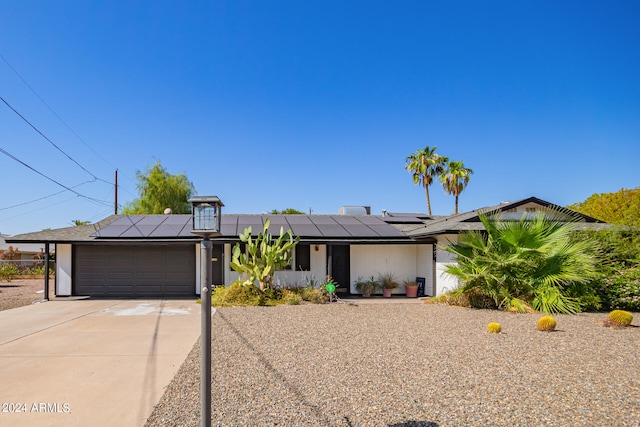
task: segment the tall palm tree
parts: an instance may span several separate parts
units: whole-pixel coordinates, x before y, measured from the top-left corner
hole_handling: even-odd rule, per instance
[[[448,162],[447,168],[440,174],[440,180],[443,185],[444,189],[447,194],[451,194],[455,196],[455,209],[454,214],[458,214],[458,204],[459,196],[466,187],[470,179],[470,175],[473,174],[473,170],[464,166],[463,162],[455,161]]]
[[[443,171],[448,161],[447,157],[441,156],[435,153],[437,146],[431,147],[426,145],[423,150],[419,149],[406,158],[406,163],[405,167],[412,175],[414,184],[420,184],[425,188],[426,200],[429,215],[432,215],[429,193],[429,187],[433,182],[434,178],[440,175]]]

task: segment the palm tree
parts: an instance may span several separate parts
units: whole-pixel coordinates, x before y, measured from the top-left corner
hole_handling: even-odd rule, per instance
[[[440,175],[440,180],[443,185],[444,189],[447,194],[453,194],[455,197],[455,209],[454,214],[458,214],[458,202],[459,196],[466,187],[470,179],[470,175],[473,174],[473,170],[464,166],[463,162],[453,161],[448,163],[447,168]]]
[[[432,147],[426,146],[423,150],[419,149],[406,158],[406,164],[405,168],[412,174],[414,184],[419,184],[425,187],[426,201],[429,215],[432,215],[429,193],[429,186],[433,183],[434,177],[439,176],[443,171],[448,161],[447,157],[441,156],[435,153],[437,146]]]
[[[480,219],[485,228],[486,232],[474,231],[459,234],[458,242],[442,248],[456,256],[456,262],[445,267],[448,273],[460,279],[460,286],[455,292],[459,294],[475,291],[492,298],[498,307],[518,311],[526,311],[530,308],[547,313],[575,313],[581,310],[580,297],[588,296],[589,290],[586,285],[594,275],[596,259],[593,255],[594,241],[589,239],[578,241],[570,239],[578,228],[574,219],[568,219],[558,212],[540,213],[533,218],[524,215],[518,222],[480,215]]]

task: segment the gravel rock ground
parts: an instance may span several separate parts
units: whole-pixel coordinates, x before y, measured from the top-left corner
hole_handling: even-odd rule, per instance
[[[218,309],[213,317],[212,360],[212,426],[428,426],[640,426],[640,314],[635,312],[633,327],[615,330],[600,325],[606,314],[591,313],[572,316],[557,315],[558,331],[550,333],[537,331],[535,325],[540,315],[511,313],[422,304],[332,304]],[[146,426],[199,426],[199,346],[197,342],[148,420]],[[491,320],[502,323],[503,334],[489,334],[485,329]]]
[[[29,305],[33,303],[44,299],[44,279],[14,279],[10,282],[4,281],[0,281],[0,311],[20,307],[25,305]],[[53,294],[53,279],[50,279],[50,293]]]

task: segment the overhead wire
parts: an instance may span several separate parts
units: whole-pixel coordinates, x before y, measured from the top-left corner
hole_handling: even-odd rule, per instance
[[[37,202],[66,192],[68,190],[61,190],[61,191],[45,196],[25,202],[20,203],[15,205],[0,208],[0,211],[7,210],[23,206]],[[76,185],[75,185],[70,188],[75,188],[85,184],[88,183],[95,182],[92,180],[90,181],[86,181]]]
[[[0,153],[2,153],[26,167],[41,176],[63,188],[75,194],[80,197],[92,202],[105,205],[110,205],[110,202],[93,198],[85,195],[78,192],[72,188],[64,185],[54,179],[39,171],[33,167],[19,159],[0,147]]]
[[[119,168],[108,161],[103,157],[89,144],[65,121],[55,112],[39,94],[20,74],[9,62],[0,52],[0,57],[13,72],[30,90],[37,98],[69,131],[81,142],[87,147],[99,158],[104,162],[109,165],[115,169]],[[127,178],[132,179],[132,178],[127,176]]]
[[[95,179],[93,180],[99,180],[109,184],[113,184],[98,177],[84,167],[63,150],[50,139],[34,125],[19,112],[0,95],[0,100],[9,108],[31,127],[47,141],[54,147],[79,167],[90,175]]]
[[[89,144],[64,120],[52,108],[26,80],[22,76],[0,52],[0,57],[12,71],[29,89],[44,106],[82,143],[92,151],[97,157],[117,170],[118,168],[103,157]],[[81,165],[74,159],[57,145],[21,114],[2,97],[0,98],[8,107],[46,140],[69,159],[92,177],[94,181],[98,180],[111,185],[116,185],[113,183],[98,177]],[[135,197],[136,195],[123,186],[119,186],[121,190]],[[41,200],[42,198],[14,206],[15,207]],[[131,181],[135,181],[129,175],[122,174]],[[91,200],[87,196],[81,196]],[[2,210],[10,208],[0,208]],[[78,187],[74,185],[72,188]],[[51,197],[52,195],[44,197]],[[96,201],[99,199],[92,199]],[[29,167],[26,163],[25,166]]]

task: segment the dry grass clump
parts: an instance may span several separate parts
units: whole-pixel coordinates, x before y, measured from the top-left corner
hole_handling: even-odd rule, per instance
[[[433,298],[434,301],[440,304],[480,309],[496,309],[497,306],[492,298],[474,289],[461,293],[455,291],[443,294]]]

